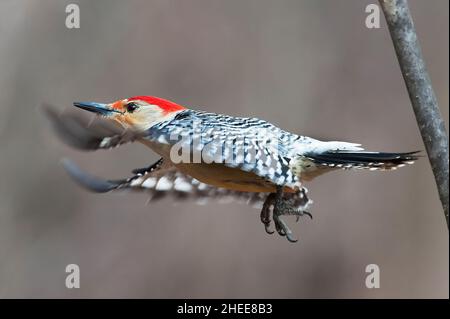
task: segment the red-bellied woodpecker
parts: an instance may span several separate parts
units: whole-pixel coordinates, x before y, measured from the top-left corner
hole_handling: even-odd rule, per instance
[[[134,175],[127,179],[112,181],[98,179],[82,171],[70,161],[65,161],[65,166],[71,176],[84,186],[96,192],[105,192],[117,189],[132,188],[145,188],[153,190],[155,195],[166,192],[172,192],[181,196],[185,194],[195,194],[205,197],[214,197],[220,195],[231,195],[262,203],[261,219],[268,233],[273,233],[269,228],[271,222],[270,213],[273,207],[273,218],[276,231],[290,241],[295,241],[291,231],[280,217],[283,215],[312,216],[306,211],[311,203],[307,196],[303,183],[321,174],[338,169],[392,170],[413,162],[417,159],[416,152],[401,153],[367,152],[358,144],[333,141],[326,142],[284,131],[268,122],[255,118],[242,118],[191,110],[170,101],[155,97],[145,96],[138,96],[106,104],[91,102],[78,102],[73,104],[77,107],[98,114],[112,121],[125,129],[125,133],[92,139],[83,147],[91,149],[107,149],[127,142],[138,141],[148,146],[162,157],[156,163],[146,168],[134,170]]]

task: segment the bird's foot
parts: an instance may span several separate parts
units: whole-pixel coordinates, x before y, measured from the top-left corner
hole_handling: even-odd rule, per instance
[[[273,220],[275,225],[275,229],[280,236],[284,236],[291,242],[296,242],[297,240],[290,229],[281,217],[285,215],[292,215],[296,216],[298,221],[301,216],[306,215],[312,219],[312,215],[303,209],[305,206],[300,203],[309,203],[309,199],[307,198],[306,193],[303,189],[299,192],[294,194],[288,193],[283,195],[282,189],[278,188],[276,193],[269,194],[263,206],[261,213],[261,221],[264,225],[265,229],[268,234],[272,234],[275,232],[269,229],[271,223],[270,214],[270,209],[273,205]]]
[[[276,202],[273,209],[273,218],[275,226],[277,233],[281,236],[285,236],[289,242],[296,242],[299,240],[295,238],[294,237],[292,232],[285,222],[281,217],[281,216],[286,215],[288,214],[285,209],[286,209],[286,204],[285,204],[282,199],[281,201]],[[291,210],[288,211],[291,212]]]
[[[275,201],[275,193],[270,193],[272,194],[269,194],[264,203],[261,211],[260,218],[265,228],[266,233],[271,234],[275,233],[274,232],[274,231],[270,229],[271,219],[270,215],[272,206]]]

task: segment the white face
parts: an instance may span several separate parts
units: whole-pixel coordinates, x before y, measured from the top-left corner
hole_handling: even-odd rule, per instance
[[[172,119],[180,112],[186,109],[182,106],[170,101],[161,98],[149,96],[140,96],[127,99],[119,100],[115,102],[107,104],[92,102],[75,102],[74,106],[78,107],[105,117],[117,123],[123,127],[138,132],[143,132],[158,123]]]
[[[136,100],[129,101],[128,99],[125,99],[109,104],[108,107],[119,112],[114,112],[107,116],[125,128],[134,130],[138,132],[143,132],[159,122],[169,120],[176,116],[181,110],[173,112],[166,112],[160,107],[158,105],[150,104],[144,101]]]

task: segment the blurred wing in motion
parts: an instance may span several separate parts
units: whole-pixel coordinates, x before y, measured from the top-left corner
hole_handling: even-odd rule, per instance
[[[80,150],[89,151],[100,149],[107,149],[115,147],[125,143],[131,142],[139,138],[138,134],[129,130],[125,130],[102,118],[97,116],[93,118],[86,115],[73,112],[60,113],[53,107],[49,105],[43,105],[43,109],[47,117],[50,121],[56,133],[61,140],[68,145]]]
[[[94,192],[103,193],[118,190],[126,190],[145,191],[150,194],[150,200],[154,201],[163,197],[170,196],[178,200],[191,199],[195,199],[198,204],[204,204],[210,199],[217,199],[221,202],[237,201],[246,203],[251,205],[255,208],[261,208],[269,193],[260,193],[242,192],[219,188],[205,184],[178,171],[171,163],[167,163],[161,158],[160,160],[146,168],[134,170],[132,176],[128,178],[119,180],[105,180],[94,176],[82,170],[74,163],[67,159],[63,160],[63,165],[70,176],[79,184],[86,189]],[[296,205],[304,209],[312,203],[300,193],[286,193],[285,196],[295,200]]]

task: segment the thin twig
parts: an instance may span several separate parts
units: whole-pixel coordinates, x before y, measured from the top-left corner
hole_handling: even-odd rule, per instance
[[[400,66],[406,85],[422,138],[426,148],[431,166],[433,171],[448,228],[449,210],[449,160],[448,139],[445,128],[444,122],[440,113],[435,94],[432,88],[430,79],[426,69],[420,46],[409,9],[407,0],[379,0],[385,16]]]

